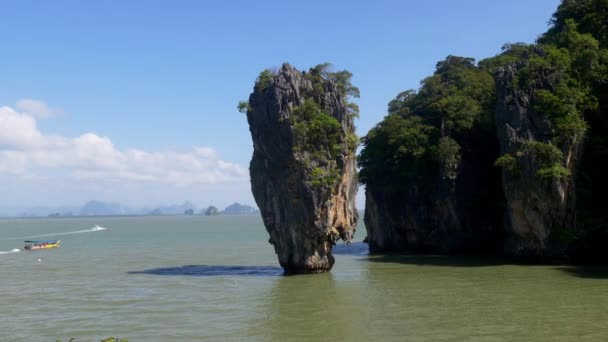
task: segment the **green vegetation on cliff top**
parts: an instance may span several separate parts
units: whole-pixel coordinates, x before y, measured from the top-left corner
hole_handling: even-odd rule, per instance
[[[348,100],[353,97],[359,97],[359,89],[351,84],[352,74],[345,70],[331,73],[331,64],[325,63],[316,66],[303,73],[303,77],[311,82],[313,88],[303,92],[304,100],[302,104],[293,110],[290,120],[294,131],[294,152],[300,153],[302,157],[301,161],[309,172],[312,186],[331,189],[339,179],[346,155],[354,153],[357,146],[358,139],[354,131],[353,119],[359,115],[359,110],[357,105]],[[337,87],[337,95],[342,107],[346,108],[347,122],[345,131],[337,118],[326,112],[323,108],[326,94],[334,89],[332,87]]]
[[[345,156],[354,153],[358,145],[358,138],[354,131],[353,120],[359,116],[359,109],[357,105],[349,100],[354,97],[359,97],[359,89],[351,84],[352,74],[346,70],[331,72],[331,64],[323,63],[311,68],[306,72],[302,73],[304,78],[309,81],[311,85],[310,89],[301,89],[303,96],[303,101],[298,107],[294,108],[288,120],[294,131],[293,151],[299,156],[298,161],[302,163],[310,177],[312,186],[330,188],[337,182],[343,166]],[[326,93],[335,92],[340,107],[344,108],[347,122],[344,128],[337,118],[327,112]],[[270,87],[276,74],[269,69],[264,69],[257,78],[254,87],[254,92],[263,92]],[[236,108],[241,112],[247,113],[251,108],[249,102],[241,101]]]
[[[364,148],[359,158],[362,183],[393,184],[410,183],[412,177],[424,175],[444,164],[458,159],[459,137],[475,129],[493,130],[495,98],[493,74],[499,68],[511,65],[518,69],[515,87],[532,93],[531,104],[533,109],[547,118],[551,125],[551,138],[547,141],[537,142],[537,147],[544,143],[543,149],[555,148],[560,151],[570,144],[583,141],[589,126],[584,116],[599,109],[598,88],[608,83],[608,53],[605,48],[608,29],[606,14],[608,0],[588,0],[583,1],[563,1],[554,16],[552,28],[533,45],[518,43],[505,45],[501,54],[481,61],[476,65],[472,58],[450,56],[444,61],[438,63],[434,75],[424,80],[419,91],[409,90],[401,93],[388,104],[388,116],[362,139]],[[564,154],[550,161],[539,159],[538,175],[543,179],[568,177],[570,173],[564,168]],[[513,170],[517,161],[516,155],[507,161],[505,155],[495,164]],[[523,145],[521,153],[532,152]]]
[[[435,73],[423,81],[418,91],[410,90],[401,93],[388,104],[388,115],[361,140],[364,146],[358,160],[361,182],[388,191],[402,191],[416,182],[438,173],[442,168],[457,161],[463,150],[468,150],[465,137],[482,131],[491,132],[494,128],[494,110],[496,99],[493,76],[502,68],[514,69],[513,91],[530,95],[530,109],[546,119],[550,126],[548,135],[540,140],[523,143],[515,153],[494,157],[495,165],[514,175],[518,175],[520,158],[533,155],[539,182],[565,178],[576,172],[579,223],[587,230],[591,230],[608,240],[608,224],[601,204],[603,195],[608,191],[608,179],[599,166],[608,156],[608,140],[605,136],[608,129],[608,118],[604,114],[608,108],[608,0],[563,0],[552,19],[550,29],[533,44],[506,44],[499,55],[481,61],[477,64],[470,58],[450,56],[444,61],[438,63]],[[584,143],[583,159],[576,170],[566,168],[566,152],[571,145]]]
[[[388,104],[388,116],[362,139],[364,147],[358,159],[361,182],[384,186],[388,189],[398,190],[410,183],[435,172],[439,167],[451,165],[459,160],[461,147],[459,141],[461,136],[474,129],[484,131],[493,131],[494,81],[489,73],[475,65],[475,59],[450,56],[446,60],[438,63],[434,75],[425,79],[419,91],[409,90],[401,93]]]

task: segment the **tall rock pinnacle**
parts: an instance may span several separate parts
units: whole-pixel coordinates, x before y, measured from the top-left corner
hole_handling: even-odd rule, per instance
[[[328,65],[320,65],[307,72],[301,72],[285,63],[277,72],[265,71],[261,73],[256,82],[246,110],[254,147],[254,151],[250,166],[252,192],[261,211],[263,220],[280,263],[287,273],[316,273],[329,271],[333,265],[332,246],[340,239],[349,242],[353,236],[358,216],[355,206],[355,197],[358,185],[355,158],[357,142],[353,120],[358,111],[355,105],[348,102],[348,95],[358,96],[358,90],[349,83],[351,74],[346,71],[333,73],[327,71]]]

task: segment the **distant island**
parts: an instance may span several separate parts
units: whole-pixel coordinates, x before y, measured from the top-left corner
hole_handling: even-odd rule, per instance
[[[181,204],[168,205],[155,207],[134,208],[113,202],[107,202],[96,200],[91,200],[80,206],[39,207],[23,208],[0,208],[0,217],[47,217],[51,218],[93,216],[145,216],[174,215],[203,215],[207,216],[224,215],[248,215],[257,214],[260,210],[251,206],[238,203],[234,203],[221,210],[212,205],[205,208],[199,208],[192,202],[186,201]]]
[[[253,207],[246,205],[242,205],[238,203],[235,203],[231,205],[227,207],[226,207],[222,214],[229,215],[239,215],[250,214],[254,214],[259,212],[259,210]]]

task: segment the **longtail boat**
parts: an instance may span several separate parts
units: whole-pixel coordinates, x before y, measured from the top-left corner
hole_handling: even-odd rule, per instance
[[[24,249],[27,250],[33,250],[46,249],[55,248],[59,247],[60,241],[60,240],[39,241],[27,240],[26,239]]]

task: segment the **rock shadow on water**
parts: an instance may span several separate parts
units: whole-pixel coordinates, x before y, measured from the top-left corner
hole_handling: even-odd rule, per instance
[[[608,266],[595,264],[561,264],[556,260],[545,260],[545,261],[520,259],[504,258],[493,256],[471,256],[467,255],[463,256],[415,254],[388,254],[382,255],[374,254],[370,254],[368,258],[362,259],[360,261],[376,263],[394,263],[407,265],[424,266],[466,267],[518,266],[554,266],[556,270],[560,271],[572,276],[591,279],[608,279]]]
[[[240,276],[263,277],[276,277],[285,275],[283,269],[280,267],[268,266],[253,266],[231,265],[184,265],[186,266],[166,267],[156,268],[140,271],[132,271],[127,274],[143,274],[167,276],[191,276],[202,277],[225,276]]]
[[[556,268],[559,270],[567,274],[578,277],[582,278],[595,279],[608,279],[608,266],[604,265],[570,265],[568,266],[563,266]]]
[[[343,243],[337,244],[333,247],[332,253],[338,255],[350,255],[365,256],[369,254],[369,247],[367,243],[361,242],[354,242],[350,244]]]
[[[376,263],[395,263],[408,265],[425,266],[465,267],[486,267],[508,265],[512,265],[517,264],[510,260],[492,256],[463,256],[441,255],[413,254],[390,254],[382,255],[370,254],[370,256],[362,261]]]

